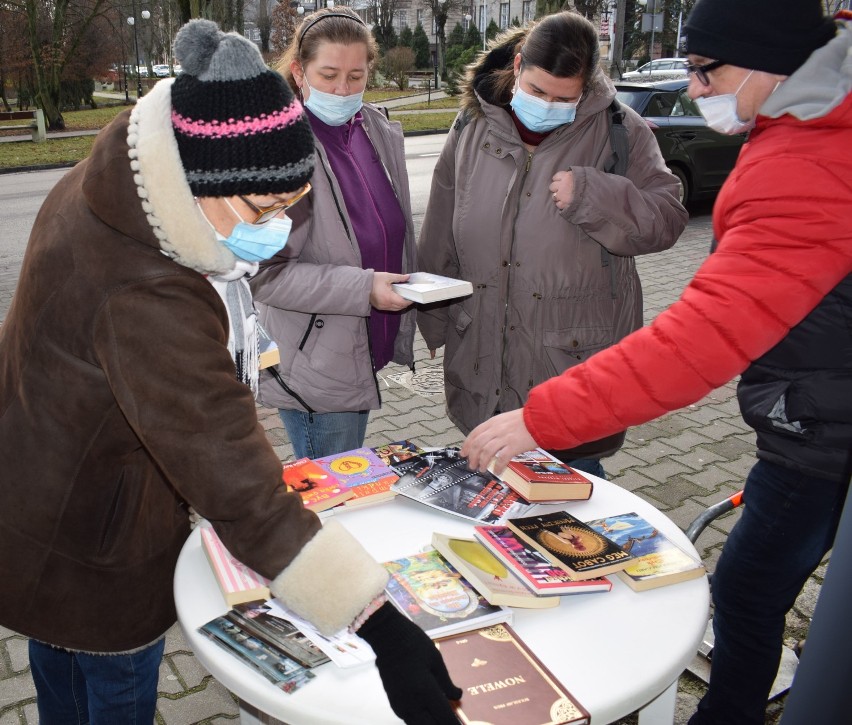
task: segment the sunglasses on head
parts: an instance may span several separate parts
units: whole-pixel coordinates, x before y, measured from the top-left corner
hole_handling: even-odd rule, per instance
[[[701,84],[705,86],[710,86],[710,81],[707,75],[707,73],[727,64],[723,61],[717,60],[702,65],[690,64],[687,65],[687,70],[689,74],[694,74]]]
[[[252,224],[262,224],[267,222],[273,218],[281,212],[286,210],[293,206],[308,194],[312,189],[311,183],[306,183],[304,187],[298,191],[295,196],[285,201],[279,202],[271,206],[265,207],[258,206],[243,196],[238,197],[257,215]]]

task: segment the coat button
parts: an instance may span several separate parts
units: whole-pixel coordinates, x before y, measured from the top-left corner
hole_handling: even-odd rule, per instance
[[[485,150],[486,149],[490,148],[490,142],[486,142],[484,145]]]
[[[497,148],[495,151],[496,154],[500,155],[502,152],[502,148]]]
[[[526,195],[527,197],[531,197],[531,192],[527,192]]]
[[[322,319],[318,319],[315,323],[315,327],[320,329],[324,327],[324,322]]]
[[[577,340],[573,340],[572,343],[572,347],[577,348],[579,344]]]
[[[504,260],[502,263],[502,266],[505,267],[509,266],[509,262]]]

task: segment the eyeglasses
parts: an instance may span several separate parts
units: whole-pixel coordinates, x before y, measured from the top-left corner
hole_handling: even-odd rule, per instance
[[[255,204],[243,196],[238,197],[258,215],[252,224],[263,224],[269,221],[281,212],[290,208],[306,196],[312,189],[311,183],[307,183],[295,196],[288,200],[280,202],[268,207],[262,207]]]
[[[687,70],[689,74],[694,74],[700,83],[705,86],[711,86],[707,73],[727,64],[725,61],[717,60],[702,65],[690,64],[687,65]]]

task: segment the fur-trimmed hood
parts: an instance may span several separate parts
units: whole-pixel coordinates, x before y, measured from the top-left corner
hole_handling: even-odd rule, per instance
[[[511,68],[515,56],[520,50],[528,32],[528,28],[517,28],[502,35],[499,40],[486,51],[479,53],[474,62],[467,66],[461,94],[460,109],[471,118],[478,118],[483,116],[482,102],[498,106],[505,106],[511,101],[511,96],[499,97],[494,84],[494,72]],[[610,79],[598,68],[593,75],[588,91],[577,109],[577,119],[592,115],[609,106],[615,96],[615,89]]]
[[[137,241],[159,248],[177,263],[204,274],[224,274],[234,269],[237,259],[216,237],[215,233],[199,211],[185,176],[171,122],[171,86],[174,79],[163,79],[129,111],[120,115],[99,137],[88,160],[83,185],[87,202],[92,212],[106,224]]]

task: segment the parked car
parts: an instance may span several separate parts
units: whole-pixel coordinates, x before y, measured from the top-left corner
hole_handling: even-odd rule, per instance
[[[622,80],[631,82],[645,80],[649,81],[680,77],[686,77],[688,74],[687,66],[688,62],[686,58],[663,58],[659,59],[655,59],[643,65],[634,71],[625,72],[622,76]]]
[[[733,167],[746,137],[746,133],[730,136],[721,134],[709,128],[695,103],[687,96],[688,77],[680,80],[661,81],[644,84],[619,82],[615,84],[618,100],[638,112],[648,124],[656,138],[666,164],[679,179],[682,191],[681,202],[715,196]]]
[[[152,66],[153,73],[155,77],[170,77],[170,72],[168,64],[156,64]]]

